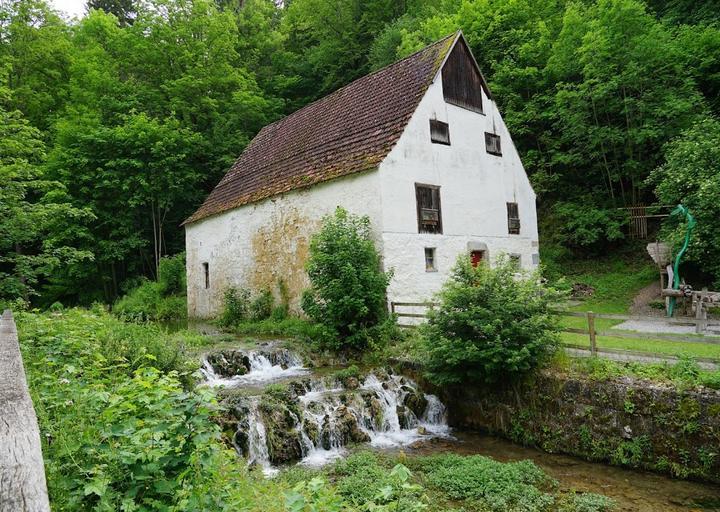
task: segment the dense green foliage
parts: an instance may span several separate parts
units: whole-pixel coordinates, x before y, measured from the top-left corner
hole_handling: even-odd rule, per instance
[[[79,250],[74,245],[83,238],[79,226],[92,217],[89,211],[72,206],[64,184],[45,178],[41,168],[45,147],[39,130],[31,126],[20,111],[13,109],[11,93],[7,86],[7,70],[3,68],[0,60],[0,184],[0,292],[0,299],[22,298],[28,301],[36,291],[38,283],[63,266],[92,259],[92,252]]]
[[[562,294],[553,288],[543,285],[537,273],[518,273],[517,265],[504,257],[493,267],[483,264],[473,267],[466,257],[459,257],[450,278],[439,294],[440,305],[428,312],[428,324],[422,327],[427,353],[427,370],[429,378],[437,384],[455,384],[485,381],[512,380],[543,363],[554,351],[557,344],[558,323],[550,308],[561,300]]]
[[[162,320],[181,320],[187,318],[187,308],[185,280],[185,263],[184,252],[173,257],[165,257],[160,260],[158,282],[142,279],[140,284],[131,290],[114,304],[113,311],[117,316],[127,320]]]
[[[650,180],[656,184],[656,192],[661,201],[667,204],[682,204],[688,208],[697,221],[685,259],[693,262],[711,274],[715,281],[715,290],[720,286],[720,231],[718,224],[720,217],[720,120],[709,118],[700,121],[684,132],[682,136],[669,144],[666,149],[666,162],[653,173]],[[684,238],[686,229],[685,218],[672,219],[669,227],[674,230],[667,238],[678,242]]]
[[[327,341],[340,344],[334,348],[360,349],[372,344],[389,328],[386,307],[386,292],[391,274],[381,270],[380,258],[372,238],[369,218],[352,215],[342,208],[338,208],[334,215],[325,217],[320,231],[314,235],[311,241],[307,269],[312,287],[303,294],[302,308],[308,316],[328,329]]]
[[[458,28],[463,30],[490,84],[541,201],[543,237],[585,251],[595,251],[607,241],[622,242],[622,222],[614,208],[642,202],[693,200],[690,196],[667,191],[645,181],[651,172],[678,151],[678,143],[665,153],[661,147],[677,138],[694,142],[693,124],[720,114],[720,33],[717,10],[702,2],[649,0],[519,0],[407,0],[402,2],[383,0],[294,0],[279,8],[272,0],[157,0],[142,3],[123,0],[91,0],[89,14],[73,24],[63,20],[42,0],[11,0],[0,5],[0,73],[9,78],[2,94],[4,123],[24,128],[3,132],[3,139],[17,140],[0,155],[5,168],[10,157],[16,170],[5,202],[15,203],[12,233],[2,237],[0,272],[9,285],[1,287],[5,295],[28,296],[40,291],[39,303],[113,301],[128,287],[122,283],[142,275],[155,280],[162,256],[183,250],[181,221],[189,215],[261,126]],[[696,249],[693,259],[714,273],[718,256]],[[678,160],[662,168],[680,175],[685,169]],[[717,216],[705,222],[708,230],[717,226]],[[713,131],[705,136],[710,143],[718,137]]]
[[[382,457],[372,452],[359,452],[328,467],[320,477],[301,469],[291,470],[270,481],[246,469],[244,461],[223,445],[219,428],[213,421],[219,407],[209,389],[194,388],[198,360],[188,356],[188,349],[202,349],[208,338],[186,331],[169,335],[152,324],[124,323],[99,308],[92,311],[71,309],[42,314],[27,312],[17,314],[21,346],[31,392],[43,436],[43,451],[52,507],[59,511],[230,511],[241,510],[274,512],[307,510],[388,511],[437,511],[477,509],[479,503],[497,510],[585,512],[610,510],[603,508],[582,508],[580,504],[601,499],[593,495],[564,495],[556,491],[554,482],[529,462],[503,464],[484,457],[435,456],[430,458]],[[284,386],[268,386],[268,394],[288,392]],[[459,478],[447,480],[451,472]]]

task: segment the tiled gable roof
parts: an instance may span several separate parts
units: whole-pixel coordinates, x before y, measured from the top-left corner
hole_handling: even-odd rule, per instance
[[[279,194],[351,174],[377,168],[398,140],[458,35],[451,35],[398,62],[358,79],[333,93],[262,129],[195,213],[184,222],[191,222]]]

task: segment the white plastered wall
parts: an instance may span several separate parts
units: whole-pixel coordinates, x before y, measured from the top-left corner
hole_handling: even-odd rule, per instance
[[[398,143],[379,168],[383,206],[382,227],[382,245],[385,266],[395,271],[388,295],[389,301],[412,302],[429,300],[441,288],[459,254],[468,254],[471,245],[486,244],[491,262],[501,253],[520,255],[523,268],[535,268],[539,259],[535,195],[507,129],[494,103],[483,93],[484,115],[449,104],[444,101],[441,78],[439,74],[419,105]],[[415,183],[440,186],[443,234],[418,234],[415,191]],[[449,123],[451,145],[433,144],[430,139],[430,118]],[[521,225],[520,235],[508,235],[507,202],[518,202]],[[501,136],[502,156],[495,156],[486,152],[484,132],[496,133]],[[426,247],[436,248],[436,272],[426,272],[424,253]]]
[[[308,285],[305,267],[310,237],[318,228],[322,217],[333,212],[337,206],[342,206],[352,213],[369,215],[374,233],[381,233],[381,200],[378,171],[371,171],[335,180],[240,207],[202,220],[186,226],[188,312],[191,318],[209,318],[218,315],[222,308],[222,297],[225,289],[230,286],[247,288],[254,291],[269,288],[278,296],[278,279],[284,280],[289,289],[292,309],[298,312],[301,293]],[[203,263],[209,263],[210,286],[206,290]]]

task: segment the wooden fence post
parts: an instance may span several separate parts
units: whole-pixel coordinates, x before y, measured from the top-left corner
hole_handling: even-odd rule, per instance
[[[587,316],[588,330],[589,337],[590,343],[590,351],[593,356],[597,355],[596,337],[596,333],[594,321],[595,317],[593,311],[588,311],[586,315]]]
[[[704,300],[707,293],[707,288],[703,288],[700,292],[695,294],[696,300],[696,328],[695,330],[698,335],[704,333],[707,327],[707,321],[706,323],[707,314],[704,305]]]
[[[0,320],[0,512],[50,512],[38,424],[36,416],[29,393],[18,342],[16,326],[10,310],[6,310]]]

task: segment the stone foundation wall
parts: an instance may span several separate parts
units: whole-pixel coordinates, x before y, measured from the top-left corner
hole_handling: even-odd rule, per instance
[[[444,399],[449,409],[449,422],[452,427],[491,432],[525,445],[536,446],[548,452],[564,453],[625,466],[644,468],[667,473],[683,478],[697,478],[720,483],[720,391],[685,391],[627,378],[610,381],[596,381],[544,372],[519,386],[466,387],[460,390],[444,390]]]

